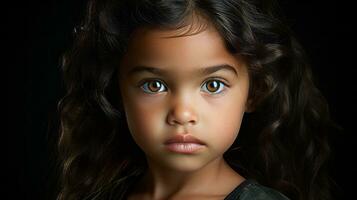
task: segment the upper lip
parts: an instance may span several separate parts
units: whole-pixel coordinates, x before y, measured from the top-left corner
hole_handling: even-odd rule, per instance
[[[178,134],[180,135],[176,135],[172,137],[165,142],[165,144],[178,143],[195,143],[205,145],[205,143],[191,135],[186,135]]]

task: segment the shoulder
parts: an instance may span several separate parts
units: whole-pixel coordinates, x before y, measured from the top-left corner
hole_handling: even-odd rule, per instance
[[[278,191],[268,187],[266,187],[260,184],[253,180],[246,180],[233,191],[224,199],[227,200],[288,200],[290,199]]]

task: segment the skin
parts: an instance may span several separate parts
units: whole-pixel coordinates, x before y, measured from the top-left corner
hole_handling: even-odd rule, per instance
[[[128,50],[121,62],[119,71],[120,81],[120,93],[129,129],[134,140],[145,153],[147,158],[149,169],[143,177],[134,187],[129,195],[129,199],[222,199],[241,183],[244,179],[228,165],[222,157],[225,151],[232,145],[238,134],[246,107],[249,85],[249,78],[246,65],[239,56],[230,54],[226,49],[222,39],[215,29],[209,26],[203,31],[192,35],[167,38],[178,34],[178,30],[168,30],[140,28],[135,31],[129,44]],[[189,134],[205,142],[206,146],[193,154],[184,154],[172,152],[165,149],[164,141],[177,134]],[[219,64],[230,64],[236,72],[222,69],[211,74],[202,75],[197,74],[196,70]],[[156,74],[146,71],[142,71],[135,73],[128,73],[136,66],[149,66],[165,70],[165,74]],[[217,87],[211,87],[214,82]]]

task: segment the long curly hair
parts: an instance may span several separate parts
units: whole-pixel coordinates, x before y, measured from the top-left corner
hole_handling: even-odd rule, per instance
[[[292,199],[306,200],[319,199],[330,199],[330,179],[328,175],[328,159],[330,155],[330,147],[328,141],[329,131],[333,126],[326,100],[315,85],[306,54],[289,27],[277,3],[271,0],[101,0],[89,0],[86,12],[74,35],[73,47],[63,55],[62,63],[63,77],[66,88],[66,94],[59,103],[60,123],[58,146],[61,163],[61,188],[58,196],[59,200],[81,199],[135,170],[144,171],[147,166],[144,154],[131,138],[119,96],[118,66],[127,49],[131,34],[139,27],[149,27],[167,29],[177,29],[188,26],[194,17],[201,19],[202,23],[209,23],[215,27],[223,39],[229,53],[242,55],[247,60],[250,79],[249,98],[249,106],[252,112],[245,115],[239,135],[234,143],[224,155],[225,160],[239,173],[245,177],[255,179],[263,185],[276,189]]]

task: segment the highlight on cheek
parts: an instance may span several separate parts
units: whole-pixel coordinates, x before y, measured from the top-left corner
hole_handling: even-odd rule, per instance
[[[156,79],[147,79],[139,82],[138,86],[144,93],[151,94],[156,94],[164,92],[168,90],[168,88],[164,82],[160,80]],[[229,85],[222,81],[216,78],[217,79],[210,79],[204,82],[201,87],[201,90],[209,94],[214,95],[220,94],[226,91],[229,86]]]

